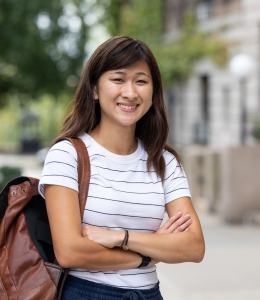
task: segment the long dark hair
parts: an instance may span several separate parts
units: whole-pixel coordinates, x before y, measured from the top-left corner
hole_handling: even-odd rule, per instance
[[[162,154],[163,150],[165,149],[174,154],[180,164],[180,159],[177,153],[167,142],[169,129],[163,96],[162,83],[160,71],[155,58],[148,46],[142,41],[123,36],[117,36],[108,40],[99,46],[87,62],[83,70],[79,84],[74,99],[74,106],[72,112],[66,117],[60,134],[56,140],[66,137],[75,137],[85,132],[88,133],[92,130],[99,124],[101,115],[99,103],[95,105],[93,89],[101,75],[107,71],[112,70],[127,68],[142,60],[146,61],[150,69],[153,82],[153,96],[152,98],[153,104],[146,114],[137,122],[135,135],[142,140],[144,147],[148,154],[147,167],[148,172],[153,167],[159,177],[164,181],[165,175],[165,161]]]

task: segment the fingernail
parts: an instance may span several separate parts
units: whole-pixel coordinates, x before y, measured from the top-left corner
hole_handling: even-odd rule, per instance
[[[180,212],[179,210],[178,214],[182,214],[181,210]]]
[[[188,217],[190,217],[190,215],[188,214],[185,215]]]

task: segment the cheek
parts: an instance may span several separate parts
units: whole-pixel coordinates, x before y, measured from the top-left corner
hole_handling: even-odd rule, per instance
[[[100,86],[98,93],[99,99],[102,99],[104,101],[108,101],[117,97],[118,96],[118,92],[117,88],[112,85],[108,84],[104,84],[101,88]]]
[[[147,90],[146,99],[147,103],[150,105],[151,105],[153,97],[153,91],[151,88],[148,92]]]

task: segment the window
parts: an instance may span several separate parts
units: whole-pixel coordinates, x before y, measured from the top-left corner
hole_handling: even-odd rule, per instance
[[[196,16],[198,21],[201,21],[209,19],[211,15],[212,10],[213,2],[212,0],[208,0],[198,3],[197,7],[196,8]]]

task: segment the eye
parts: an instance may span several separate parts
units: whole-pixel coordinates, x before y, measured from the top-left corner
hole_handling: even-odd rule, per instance
[[[112,80],[118,82],[123,82],[123,79],[121,78],[116,78]]]
[[[144,84],[148,83],[144,80],[138,80],[137,83]]]

